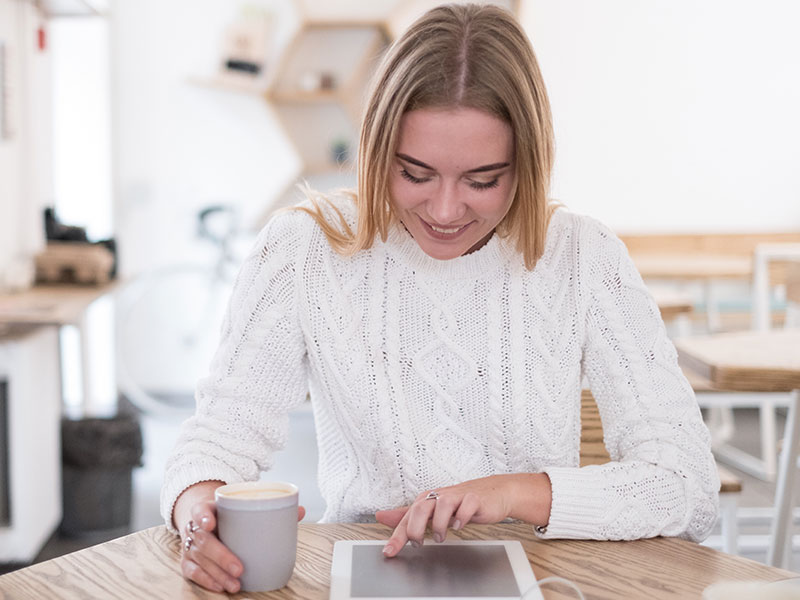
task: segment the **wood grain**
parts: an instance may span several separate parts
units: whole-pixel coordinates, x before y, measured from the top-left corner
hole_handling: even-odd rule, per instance
[[[180,553],[177,539],[163,527],[156,527],[17,571],[0,577],[0,598],[7,600],[142,598],[157,600],[188,599],[289,599],[320,600],[328,598],[333,543],[346,539],[387,539],[391,529],[379,524],[300,524],[297,561],[294,574],[286,588],[270,593],[215,594],[183,580],[179,572]],[[754,580],[773,581],[794,577],[798,575],[681,540],[668,538],[622,542],[539,540],[528,524],[470,525],[450,535],[463,539],[507,539],[521,541],[538,579],[556,575],[572,580],[580,587],[588,600],[623,600],[628,598],[669,599],[699,598],[702,590],[712,583],[724,580]],[[548,600],[575,598],[567,589],[549,585],[544,595]]]
[[[681,365],[696,372],[703,378],[708,379],[715,388],[720,390],[776,392],[800,388],[800,330],[775,330],[766,332],[745,332],[727,333],[678,339],[675,343]]]
[[[26,291],[12,294],[0,294],[0,323],[43,325],[54,325],[77,324],[88,306],[97,299],[113,291],[117,286],[116,281],[108,284],[98,286],[56,285],[37,285]]]

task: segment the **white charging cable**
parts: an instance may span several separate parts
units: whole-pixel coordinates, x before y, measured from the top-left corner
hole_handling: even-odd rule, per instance
[[[530,587],[521,595],[520,600],[525,600],[529,593],[535,589],[539,589],[544,585],[552,583],[560,583],[565,585],[575,591],[580,600],[585,600],[585,598],[578,586],[573,582],[567,579],[557,576],[550,576],[538,581]]]

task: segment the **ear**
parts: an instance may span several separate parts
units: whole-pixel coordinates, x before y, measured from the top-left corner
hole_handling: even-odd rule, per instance
[[[375,513],[376,520],[380,523],[390,527],[395,528],[399,523],[408,510],[409,507],[403,507],[394,509],[379,511]]]

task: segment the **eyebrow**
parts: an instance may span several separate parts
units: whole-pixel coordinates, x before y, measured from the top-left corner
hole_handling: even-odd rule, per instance
[[[503,162],[499,163],[494,163],[482,166],[466,171],[466,173],[479,173],[497,170],[503,168],[510,166],[510,162]],[[404,161],[428,170],[435,171],[434,168],[419,160],[401,153],[397,153],[396,157]]]

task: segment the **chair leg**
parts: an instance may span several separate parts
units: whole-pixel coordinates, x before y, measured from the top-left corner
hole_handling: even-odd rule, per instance
[[[775,516],[772,524],[770,545],[767,558],[767,565],[787,568],[790,561],[790,553],[786,550],[791,548],[792,502],[793,489],[797,468],[797,458],[800,453],[800,389],[793,391],[786,423],[784,445],[782,451],[775,498]]]
[[[776,449],[777,445],[776,438],[776,416],[774,403],[770,401],[763,401],[759,407],[759,417],[762,459],[764,463],[764,469],[769,480],[774,480],[777,468],[777,462]]]
[[[722,551],[729,554],[738,554],[738,538],[739,532],[737,510],[740,493],[720,493],[720,519],[722,543]]]

